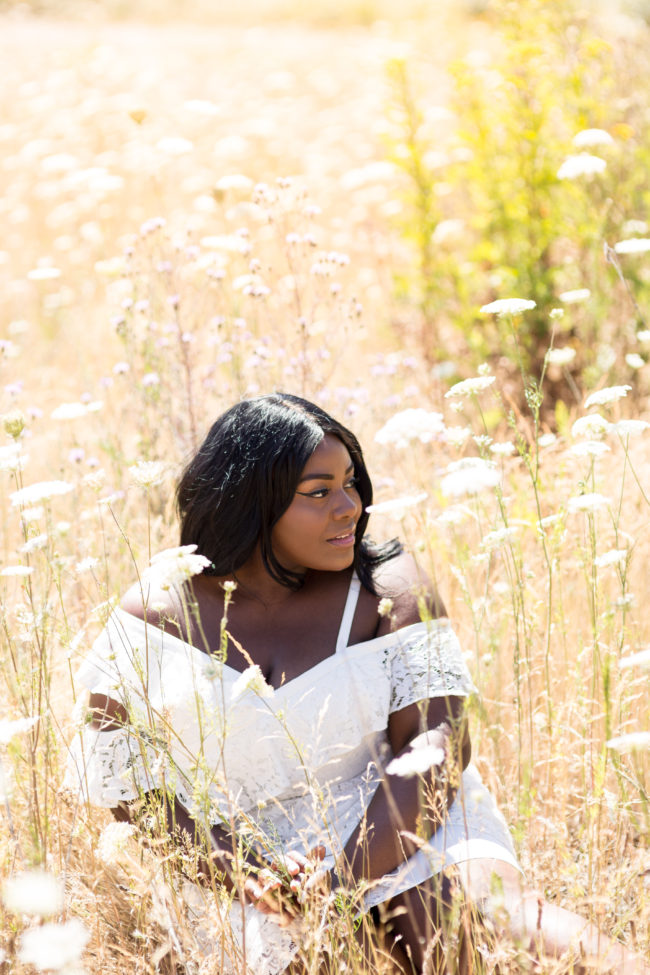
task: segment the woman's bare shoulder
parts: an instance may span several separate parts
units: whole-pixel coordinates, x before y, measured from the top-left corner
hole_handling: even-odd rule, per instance
[[[178,629],[178,623],[182,618],[182,604],[180,594],[172,587],[163,589],[161,585],[153,577],[138,582],[131,586],[123,596],[120,602],[120,609],[125,612],[143,621],[166,628],[170,624]]]
[[[391,615],[383,618],[378,631],[378,635],[416,623],[429,616],[433,618],[444,617],[447,613],[434,582],[426,571],[421,567],[410,553],[403,552],[383,564],[375,570],[375,583],[379,597],[392,600]]]

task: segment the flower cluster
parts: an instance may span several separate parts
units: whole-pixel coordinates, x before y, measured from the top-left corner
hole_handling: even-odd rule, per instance
[[[267,683],[261,670],[258,665],[252,665],[245,669],[234,683],[231,690],[231,701],[236,701],[249,692],[263,699],[268,699],[272,697],[274,693],[273,687]]]
[[[441,479],[440,486],[442,493],[448,497],[472,496],[495,487],[500,483],[500,475],[494,463],[475,457],[468,457],[451,463],[447,467],[445,476]]]
[[[105,826],[100,835],[97,850],[99,858],[105,863],[109,864],[117,862],[122,854],[126,850],[129,838],[136,833],[136,826],[130,823],[122,822],[113,822]]]
[[[406,448],[411,441],[418,440],[423,443],[428,443],[437,438],[444,436],[445,428],[442,414],[420,408],[410,408],[397,413],[391,417],[375,435],[375,442],[384,445],[389,445],[399,448]]]
[[[164,477],[166,468],[165,463],[154,461],[141,461],[128,468],[129,475],[134,484],[146,490],[161,483]]]
[[[183,546],[166,549],[152,557],[149,571],[155,578],[160,587],[165,590],[181,586],[192,577],[200,573],[211,564],[208,558],[196,553],[197,544]]]

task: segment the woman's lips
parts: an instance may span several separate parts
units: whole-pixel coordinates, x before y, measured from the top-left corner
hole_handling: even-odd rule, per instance
[[[334,537],[327,539],[328,542],[333,545],[339,547],[344,547],[353,546],[355,541],[355,529],[352,528],[348,531],[340,534]]]

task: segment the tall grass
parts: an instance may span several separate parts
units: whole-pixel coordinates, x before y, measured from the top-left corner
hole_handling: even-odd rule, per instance
[[[86,705],[74,672],[115,601],[158,550],[177,542],[171,500],[175,476],[215,415],[242,396],[278,388],[313,398],[353,428],[365,447],[378,501],[425,491],[428,497],[397,521],[373,515],[375,537],[400,533],[439,584],[481,694],[470,706],[475,759],[513,829],[517,850],[530,881],[558,903],[580,909],[613,935],[648,953],[648,756],[647,655],[650,627],[645,601],[650,456],[644,363],[623,366],[633,333],[642,354],[649,254],[617,255],[618,266],[639,306],[635,311],[613,266],[590,265],[593,278],[572,280],[566,264],[562,287],[589,285],[593,295],[554,320],[580,350],[589,335],[589,372],[571,374],[573,395],[558,399],[559,362],[540,344],[536,370],[515,351],[531,315],[553,331],[548,304],[514,317],[478,315],[484,300],[512,296],[509,278],[486,294],[484,267],[473,258],[461,268],[464,302],[496,345],[472,342],[490,361],[471,384],[444,397],[455,379],[472,372],[455,353],[464,316],[439,317],[441,354],[423,356],[421,311],[395,294],[393,269],[412,260],[411,244],[395,233],[394,219],[411,184],[385,158],[386,106],[393,96],[383,79],[395,46],[382,28],[332,37],[294,26],[241,33],[89,26],[6,20],[0,35],[5,77],[1,108],[3,241],[0,254],[3,412],[0,703],[1,874],[5,880],[37,866],[63,881],[64,899],[51,898],[43,916],[62,923],[78,918],[90,938],[82,962],[86,972],[150,972],[192,957],[198,938],[173,848],[155,828],[149,847],[135,834],[108,850],[110,816],[64,798],[60,791],[67,747]],[[607,214],[635,199],[625,219],[649,220],[642,158],[622,143]],[[314,904],[306,965],[316,971],[319,939],[334,943],[333,971],[362,970],[346,910],[322,933]],[[24,948],[37,916],[13,910],[6,890],[0,921],[0,957],[10,972],[32,972]],[[446,93],[451,81],[411,40],[405,67],[415,64]],[[484,949],[486,967],[523,965],[512,950]],[[622,390],[587,407],[584,397],[616,379],[636,387]],[[426,409],[402,416],[397,437],[374,438],[395,412]],[[210,931],[219,930],[218,901],[208,895]],[[627,35],[611,43],[616,55],[637,49]],[[451,966],[462,920],[446,939]],[[567,149],[548,133],[548,152],[559,158]],[[597,246],[577,225],[575,246]],[[564,219],[577,217],[572,204],[555,202]],[[162,464],[149,481],[142,460]]]

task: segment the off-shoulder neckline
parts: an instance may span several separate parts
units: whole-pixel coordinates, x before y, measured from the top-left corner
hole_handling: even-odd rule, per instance
[[[277,692],[313,673],[318,668],[342,656],[352,650],[365,649],[372,644],[393,640],[400,634],[404,634],[417,628],[427,628],[432,627],[436,629],[449,627],[450,621],[448,617],[438,617],[429,621],[419,621],[388,633],[384,634],[353,644],[349,644],[343,648],[328,655],[311,667],[272,690]],[[153,629],[167,640],[171,640],[177,643],[199,655],[204,661],[209,662],[213,660],[212,654],[202,650],[184,639],[130,613],[120,607],[116,607],[112,614],[118,613],[132,624],[141,624],[146,629]],[[240,671],[225,662],[221,665],[238,679],[246,671]]]

